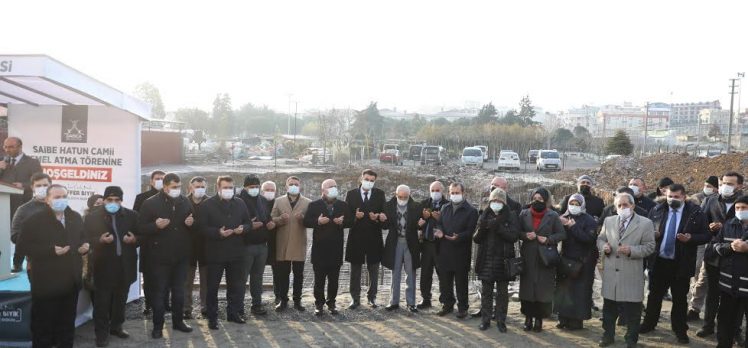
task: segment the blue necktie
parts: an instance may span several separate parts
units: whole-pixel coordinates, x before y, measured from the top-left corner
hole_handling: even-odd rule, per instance
[[[670,214],[669,225],[667,229],[665,237],[664,256],[671,258],[673,257],[675,248],[675,240],[676,228],[677,220],[676,222],[677,214],[677,210],[672,210]]]

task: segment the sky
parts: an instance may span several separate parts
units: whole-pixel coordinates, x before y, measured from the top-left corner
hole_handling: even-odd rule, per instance
[[[491,102],[500,107],[515,107],[524,94],[548,112],[589,104],[618,104],[628,101],[643,105],[646,101],[687,102],[718,100],[729,106],[729,79],[748,69],[748,1],[450,1],[104,1],[45,1],[9,0],[0,5],[3,33],[0,54],[46,54],[122,91],[132,92],[138,83],[149,81],[160,89],[167,112],[188,106],[211,110],[216,93],[229,93],[235,108],[249,102],[284,112],[296,102],[300,111],[311,109],[344,108],[364,109],[372,100],[381,108],[427,113],[449,108],[480,105]]]

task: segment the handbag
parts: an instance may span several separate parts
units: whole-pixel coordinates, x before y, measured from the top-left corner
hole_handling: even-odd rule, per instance
[[[542,244],[538,244],[539,252],[542,263],[547,267],[555,267],[561,262],[561,258],[557,248],[556,244],[548,244],[544,245]]]
[[[559,273],[571,279],[575,279],[580,275],[583,265],[582,261],[562,256],[561,261],[558,267]]]
[[[519,255],[518,247],[517,245],[519,242],[513,244],[515,250],[515,257],[511,258],[504,258],[504,269],[505,273],[510,280],[514,280],[518,276],[522,275],[524,268],[524,260]]]

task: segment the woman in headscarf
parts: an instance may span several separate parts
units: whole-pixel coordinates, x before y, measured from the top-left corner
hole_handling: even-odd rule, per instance
[[[591,318],[592,296],[595,269],[599,254],[596,247],[597,236],[596,231],[597,225],[593,217],[586,213],[585,197],[580,194],[574,194],[570,197],[567,211],[560,217],[561,223],[565,228],[567,238],[563,241],[561,254],[563,261],[568,260],[581,263],[581,269],[578,274],[565,274],[559,271],[554,304],[554,309],[558,314],[559,322],[557,327],[561,329],[578,330],[583,328],[583,321]]]
[[[542,332],[542,320],[550,315],[552,307],[556,277],[556,265],[546,266],[542,261],[540,248],[549,245],[555,245],[566,238],[566,232],[557,213],[551,209],[550,193],[544,188],[540,187],[531,193],[529,207],[520,212],[520,237],[523,241],[521,251],[524,262],[523,273],[520,278],[520,289],[521,311],[525,316],[524,331]]]
[[[478,278],[482,281],[481,294],[481,311],[482,321],[479,327],[481,331],[488,329],[494,310],[493,291],[495,285],[497,292],[495,314],[498,330],[503,333],[507,332],[506,321],[508,306],[508,282],[516,280],[508,274],[506,266],[508,260],[515,257],[514,243],[518,240],[519,224],[516,216],[508,205],[506,193],[500,188],[496,188],[489,194],[489,204],[480,217],[477,230],[473,237],[474,242],[479,245],[475,265],[475,270]]]

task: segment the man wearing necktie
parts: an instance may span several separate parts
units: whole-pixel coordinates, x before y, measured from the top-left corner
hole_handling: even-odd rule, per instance
[[[435,268],[438,277],[439,271],[436,265],[436,248],[437,242],[434,234],[434,230],[440,217],[440,211],[441,207],[449,202],[443,193],[444,189],[444,185],[438,181],[434,181],[429,188],[430,194],[429,198],[421,202],[422,215],[418,223],[421,242],[421,266],[420,289],[422,300],[417,306],[418,309],[425,309],[431,307],[431,292],[433,281],[433,275]]]
[[[679,184],[674,184],[669,187],[667,195],[667,201],[658,205],[650,212],[649,217],[657,227],[656,237],[657,245],[656,249],[657,254],[650,272],[650,292],[648,296],[646,314],[641,326],[640,333],[644,334],[654,330],[659,320],[663,297],[669,288],[672,294],[673,302],[671,313],[671,325],[679,343],[686,344],[690,341],[687,335],[688,327],[686,321],[688,307],[687,298],[691,278],[695,273],[697,247],[708,242],[711,236],[707,232],[706,217],[699,206],[687,200],[685,187]]]
[[[93,264],[93,276],[95,288],[94,295],[94,321],[97,347],[108,346],[110,334],[124,339],[130,336],[122,327],[125,319],[125,306],[130,285],[137,279],[137,240],[135,236],[138,216],[135,211],[122,207],[123,191],[119,186],[108,186],[104,192],[104,209],[96,209],[86,216],[84,223],[84,229],[87,240],[93,248],[92,260]]]

